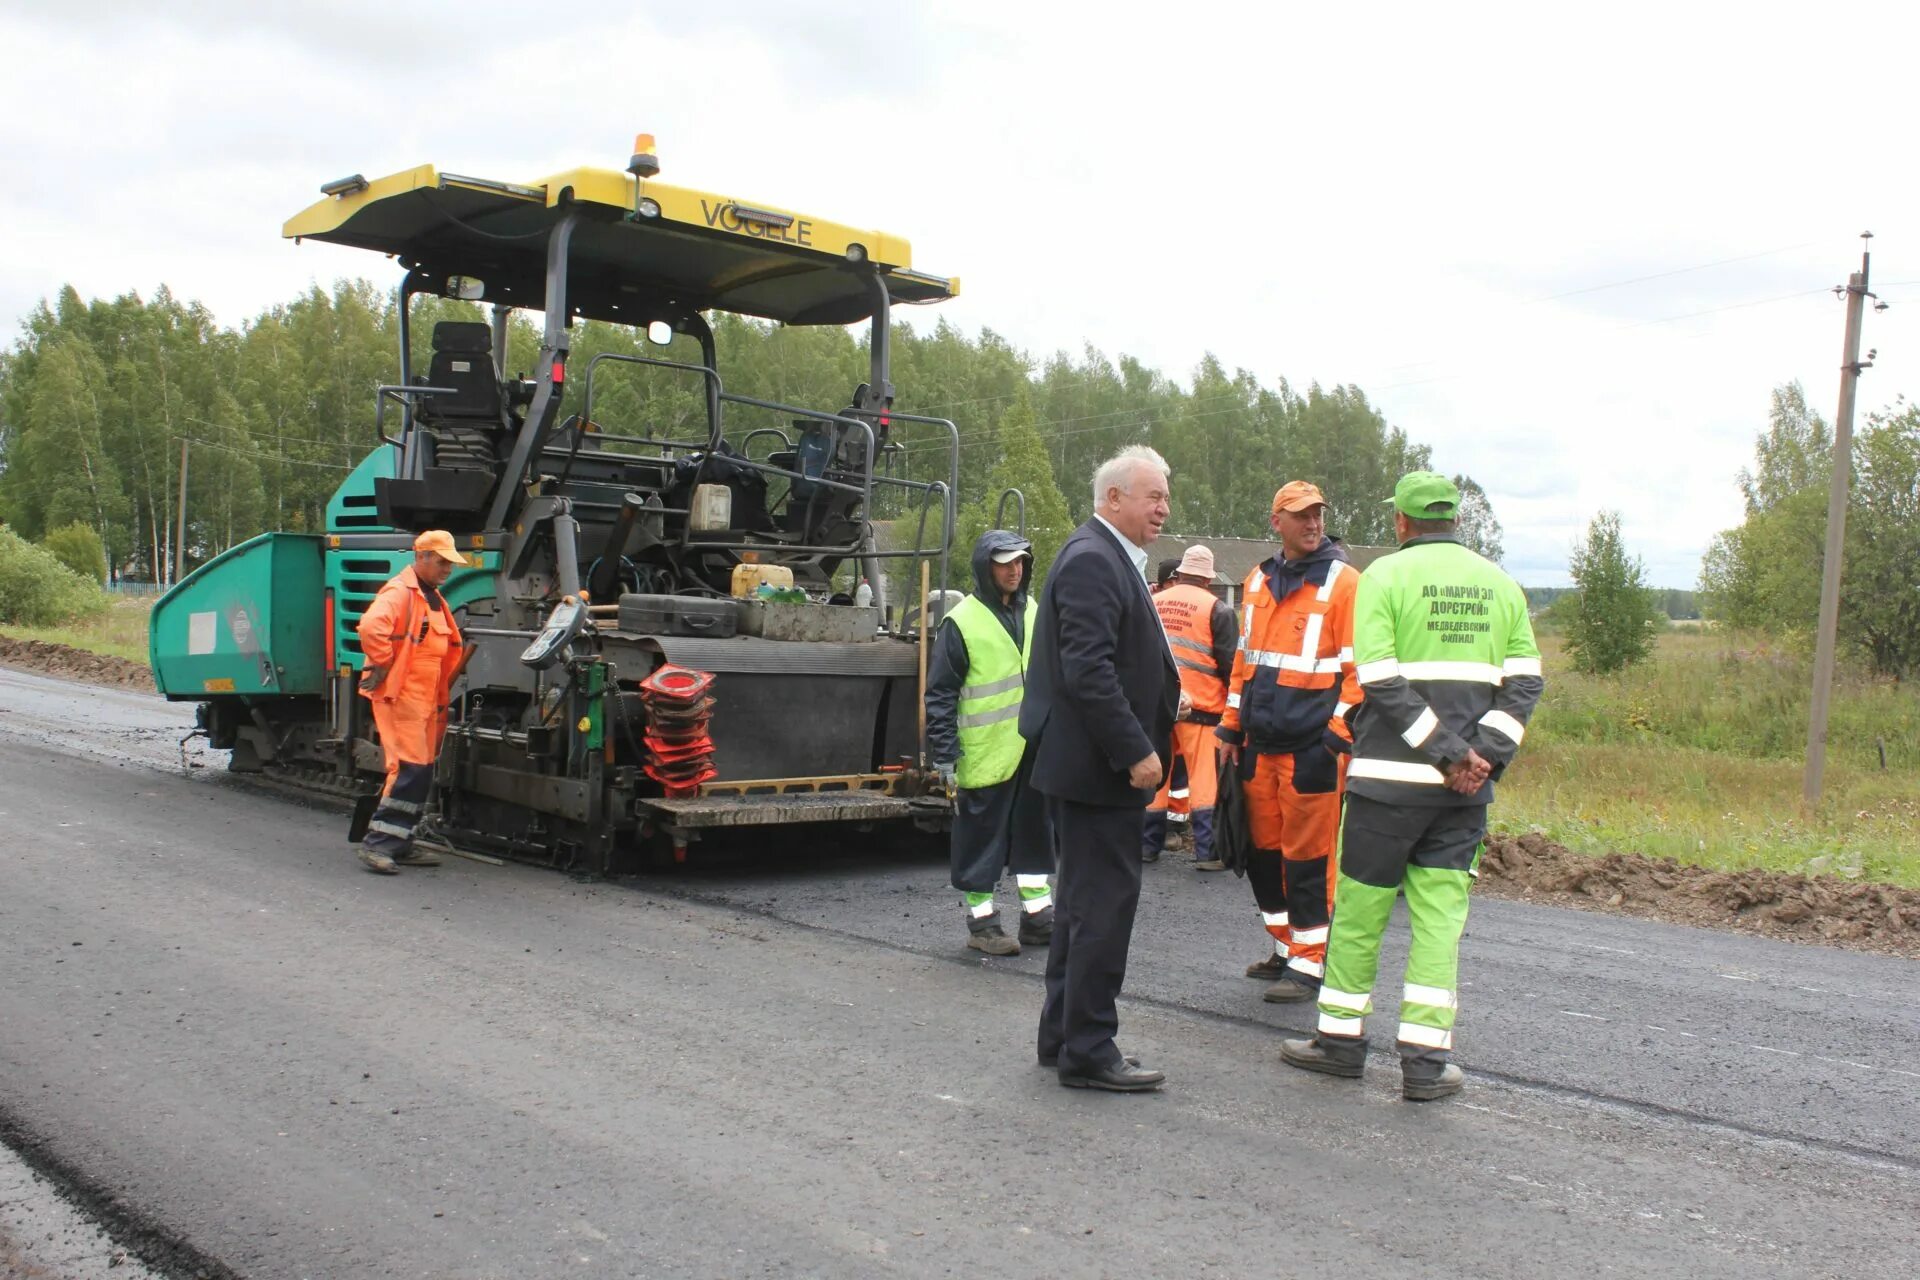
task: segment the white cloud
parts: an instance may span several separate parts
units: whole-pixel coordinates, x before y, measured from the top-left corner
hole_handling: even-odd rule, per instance
[[[278,226],[332,177],[422,163],[522,180],[583,163],[619,166],[633,131],[657,133],[667,178],[909,234],[919,266],[964,277],[966,295],[941,310],[964,327],[990,326],[1041,356],[1088,341],[1183,376],[1207,350],[1270,381],[1357,383],[1444,466],[1479,478],[1507,528],[1511,567],[1529,582],[1562,581],[1567,547],[1597,509],[1613,507],[1659,585],[1689,585],[1709,536],[1739,517],[1732,476],[1746,461],[1773,385],[1796,377],[1829,413],[1839,375],[1840,306],[1826,294],[1776,300],[1843,281],[1865,227],[1879,232],[1876,280],[1920,280],[1920,178],[1876,137],[1911,114],[1900,77],[1861,65],[1861,48],[1908,48],[1920,23],[1904,5],[1857,6],[1842,23],[1797,6],[1505,6],[1105,5],[989,0],[962,8],[877,4],[665,6],[319,3],[296,8],[204,0],[127,15],[122,5],[72,0],[59,6],[0,4],[0,46],[11,51],[0,106],[10,180],[0,191],[0,317],[19,316],[67,282],[99,296],[166,283],[235,323],[317,281],[392,273],[368,254],[279,241]],[[1866,409],[1920,382],[1920,283],[1907,306],[1870,319]]]

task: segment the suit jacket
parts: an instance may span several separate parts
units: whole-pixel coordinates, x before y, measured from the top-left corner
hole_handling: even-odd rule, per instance
[[[1041,597],[1018,729],[1034,746],[1033,783],[1044,794],[1085,804],[1145,807],[1153,793],[1129,786],[1129,767],[1155,751],[1166,763],[1179,692],[1178,673],[1146,585],[1118,539],[1096,518],[1077,528],[1053,563]]]

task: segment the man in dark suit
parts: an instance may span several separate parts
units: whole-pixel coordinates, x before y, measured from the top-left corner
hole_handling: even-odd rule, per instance
[[[1137,445],[1101,466],[1094,480],[1095,516],[1072,533],[1051,568],[1040,603],[1018,729],[1034,748],[1032,785],[1049,799],[1058,853],[1055,917],[1037,1045],[1040,1065],[1056,1067],[1062,1085],[1128,1091],[1155,1089],[1165,1074],[1142,1068],[1116,1048],[1117,1009],[1141,884],[1144,811],[1161,780],[1180,692],[1177,671],[1145,578],[1146,551],[1168,516],[1168,471],[1162,457]]]

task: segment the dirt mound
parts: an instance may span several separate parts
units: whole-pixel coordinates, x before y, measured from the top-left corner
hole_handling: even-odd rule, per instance
[[[115,687],[152,691],[154,686],[150,669],[144,664],[45,641],[22,640],[0,635],[0,664],[40,673]]]
[[[1920,957],[1920,891],[1843,879],[1754,869],[1738,872],[1719,871],[1636,854],[1581,855],[1538,834],[1490,837],[1481,865],[1480,887],[1500,896],[1651,917],[1682,924],[1739,929],[1788,940]]]

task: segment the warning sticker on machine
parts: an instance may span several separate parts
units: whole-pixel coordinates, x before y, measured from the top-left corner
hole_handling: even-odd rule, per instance
[[[216,647],[218,624],[218,612],[193,612],[189,617],[188,655],[212,654]]]

